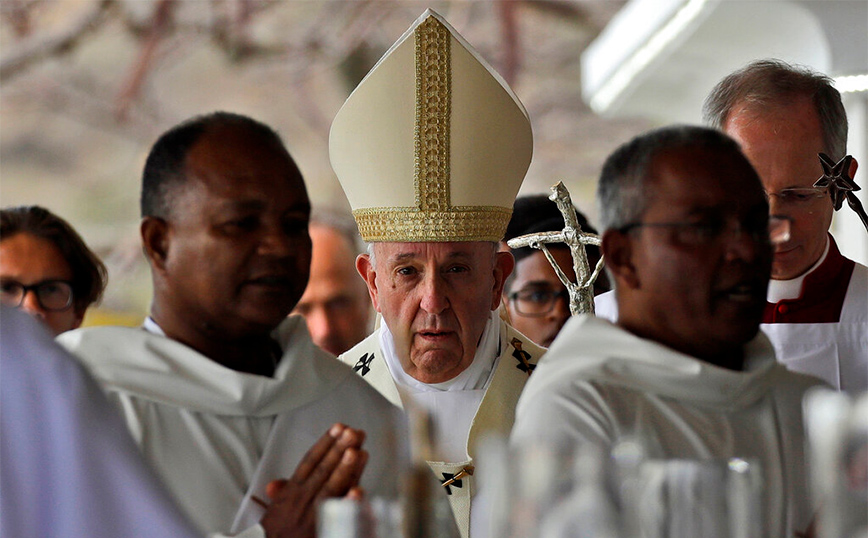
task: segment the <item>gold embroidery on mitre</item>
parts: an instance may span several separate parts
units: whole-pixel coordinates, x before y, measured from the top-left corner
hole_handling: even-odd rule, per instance
[[[512,208],[485,206],[463,206],[450,208],[446,211],[421,211],[417,209],[405,207],[386,207],[366,208],[353,211],[353,215],[357,223],[361,237],[367,242],[438,242],[461,241],[499,241],[502,237],[511,216]]]
[[[362,238],[368,242],[440,242],[463,241],[498,241],[502,238],[512,213],[512,207],[484,206],[451,206],[451,179],[450,146],[452,86],[451,45],[451,33],[437,17],[430,17],[417,27],[414,33],[415,53],[414,187],[415,197],[414,206],[370,207],[352,211]]]
[[[451,89],[450,32],[436,17],[430,17],[417,27],[414,37],[416,81],[414,139],[415,137],[414,174],[416,205],[422,211],[444,211],[450,207],[450,165],[449,161],[450,141]]]

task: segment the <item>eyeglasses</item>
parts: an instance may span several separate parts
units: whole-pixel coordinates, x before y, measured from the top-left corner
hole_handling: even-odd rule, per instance
[[[697,247],[710,245],[721,241],[730,236],[738,236],[744,232],[755,241],[775,245],[789,241],[791,219],[783,216],[772,216],[757,223],[743,223],[730,219],[710,219],[696,222],[652,223],[633,222],[619,229],[623,233],[627,233],[634,229],[644,227],[670,228],[674,230],[676,241],[684,245]]]
[[[34,291],[39,306],[47,311],[64,311],[73,304],[73,290],[70,282],[62,280],[46,280],[30,285],[24,285],[15,281],[0,281],[0,300],[4,304],[18,308],[23,304],[25,297],[29,291]]]
[[[806,187],[804,188],[787,188],[775,193],[769,192],[765,193],[767,200],[773,197],[778,199],[780,204],[786,206],[793,208],[798,208],[807,206],[816,200],[828,196],[828,191],[823,188]]]
[[[508,295],[509,300],[513,301],[515,305],[517,313],[523,316],[530,317],[540,317],[546,315],[552,311],[557,300],[562,298],[569,302],[569,292],[564,288],[558,291],[547,289],[526,289],[513,292]]]

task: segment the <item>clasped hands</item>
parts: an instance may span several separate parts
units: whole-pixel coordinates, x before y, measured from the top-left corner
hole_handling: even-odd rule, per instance
[[[358,484],[368,458],[368,453],[360,448],[365,439],[364,431],[351,428],[337,422],[310,448],[289,479],[274,480],[267,485],[266,492],[270,502],[260,522],[269,538],[314,538],[316,531],[316,507],[321,500],[332,497],[363,498],[363,491]]]

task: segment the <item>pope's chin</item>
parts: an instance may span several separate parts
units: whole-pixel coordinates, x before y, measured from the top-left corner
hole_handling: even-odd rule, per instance
[[[450,380],[461,373],[460,362],[460,357],[456,357],[456,353],[441,349],[431,349],[412,355],[411,360],[415,369],[415,378],[424,383],[438,383]]]

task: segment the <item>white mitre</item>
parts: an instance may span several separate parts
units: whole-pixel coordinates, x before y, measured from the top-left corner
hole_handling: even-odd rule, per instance
[[[330,162],[349,200],[363,240],[373,242],[495,241],[501,240],[511,215],[513,202],[532,158],[532,130],[526,110],[507,84],[439,14],[428,9],[376,64],[345,102],[332,123],[329,142]]]

